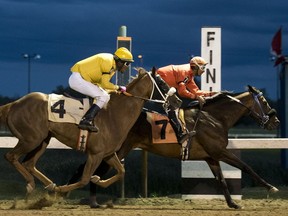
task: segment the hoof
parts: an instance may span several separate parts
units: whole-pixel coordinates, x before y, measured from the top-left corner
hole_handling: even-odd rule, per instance
[[[31,184],[28,183],[26,186],[26,188],[27,194],[31,194],[34,189],[32,185],[31,187]]]
[[[270,195],[270,193],[275,193],[279,191],[276,187],[272,186],[268,191],[267,193],[267,197],[265,198],[269,199]]]
[[[228,204],[228,205],[230,208],[239,209],[243,209],[243,207],[239,205],[237,205],[237,204],[233,202],[233,203]]]
[[[46,190],[51,191],[55,191],[56,185],[55,183],[52,183],[48,185],[45,187]]]
[[[94,203],[90,203],[90,208],[102,208],[102,206],[96,202],[92,202]]]
[[[91,176],[91,177],[90,181],[94,183],[95,184],[99,182],[100,178],[99,176],[95,175]]]
[[[95,195],[91,195],[89,199],[89,202],[90,208],[102,208],[104,207],[99,204],[98,203]]]
[[[275,187],[274,186],[267,192],[271,193],[275,193],[280,191]]]
[[[245,208],[239,205],[236,205],[238,206],[234,209],[243,209]]]

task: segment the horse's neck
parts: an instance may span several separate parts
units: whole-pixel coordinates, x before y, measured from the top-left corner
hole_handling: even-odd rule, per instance
[[[225,125],[225,128],[229,129],[234,126],[237,121],[243,116],[247,114],[249,111],[249,109],[247,109],[247,105],[249,108],[252,106],[251,101],[251,97],[249,93],[245,93],[241,94],[236,97],[234,97],[240,101],[240,102],[235,101],[231,101],[229,98],[220,100],[210,104],[205,111],[207,111],[211,116],[219,121],[223,125]]]
[[[111,100],[110,100],[106,111],[102,113],[99,117],[103,126],[99,125],[101,130],[102,127],[108,129],[109,133],[114,134],[118,139],[118,145],[120,145],[124,142],[125,138],[140,114],[144,105],[144,100],[139,98],[131,97],[123,95],[111,95]],[[148,77],[144,79],[142,76],[142,80],[137,80],[137,83],[135,83],[127,89],[128,92],[135,96],[146,98],[148,98],[152,91],[152,87],[151,82]]]
[[[125,116],[130,116],[137,119],[140,114],[144,105],[144,100],[136,98],[120,95],[119,96],[115,95],[115,98],[112,98],[109,109],[110,109],[111,116],[117,116],[117,119],[121,119]],[[127,122],[127,120],[124,121]]]
[[[252,96],[251,93],[247,92],[245,92],[241,94],[236,97],[236,99],[239,99],[244,106],[250,109],[252,109],[253,105],[254,105],[254,101]]]
[[[231,121],[231,127],[242,117],[248,114],[253,105],[253,100],[250,93],[249,92],[245,92],[241,94],[235,97],[235,98],[239,100],[239,102],[237,102],[233,103],[229,109],[231,110],[231,117],[230,115]]]

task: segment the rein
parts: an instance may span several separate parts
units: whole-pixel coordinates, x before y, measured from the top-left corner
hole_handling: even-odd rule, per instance
[[[147,72],[147,73],[149,76],[149,77],[153,84],[153,88],[149,99],[139,96],[133,95],[130,93],[126,92],[122,92],[125,96],[137,98],[145,101],[149,101],[152,102],[165,104],[167,100],[167,97],[164,96],[158,86],[154,78],[152,77],[151,72]],[[163,99],[163,100],[152,99],[152,96],[155,90],[155,86],[156,88],[160,94]]]
[[[143,100],[148,101],[159,103],[165,104],[164,103],[166,102],[164,100],[150,99],[149,99],[142,97],[133,95],[127,92],[122,92],[122,94],[126,95],[124,96],[132,97]]]
[[[260,124],[261,128],[264,128],[265,124],[269,121],[270,117],[270,114],[265,114],[261,105],[259,101],[259,97],[263,96],[263,93],[261,92],[257,94],[250,92],[252,94],[254,102],[253,108],[252,109],[247,106],[240,101],[242,100],[240,100],[228,95],[226,96],[240,104],[250,111],[249,116],[252,112],[255,116],[257,116],[260,121]],[[261,112],[261,114],[257,113],[254,108],[255,106],[255,104],[257,104]]]

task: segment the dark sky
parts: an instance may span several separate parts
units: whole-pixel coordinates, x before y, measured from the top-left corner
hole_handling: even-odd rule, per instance
[[[171,64],[180,64],[187,63],[190,55],[201,55],[201,27],[208,26],[222,27],[222,89],[236,92],[243,91],[248,83],[259,88],[266,88],[269,97],[277,97],[277,71],[270,59],[270,47],[272,39],[277,30],[282,26],[283,53],[288,54],[288,18],[287,14],[288,6],[288,0],[273,1],[269,0],[247,0],[237,1],[219,0],[215,1],[207,0],[196,1],[192,0],[122,0],[75,0],[71,1],[57,0],[33,0],[29,1],[21,0],[0,0],[0,69],[1,73],[0,86],[0,96],[21,96],[27,94],[28,78],[28,61],[22,57],[23,53],[32,54],[36,53],[41,55],[41,59],[31,61],[31,90],[49,93],[59,85],[68,86],[67,80],[70,74],[70,67],[77,61],[100,52],[114,52],[116,47],[116,38],[122,25],[127,26],[127,36],[133,37],[132,48],[136,67],[141,63],[137,58],[139,54],[143,55],[143,65],[147,70],[154,66],[159,67]]]

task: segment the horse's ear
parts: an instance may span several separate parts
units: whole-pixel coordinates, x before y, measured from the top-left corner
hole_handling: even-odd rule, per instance
[[[157,70],[155,66],[153,66],[151,72],[152,70],[152,75],[155,75]]]
[[[142,74],[146,73],[146,70],[144,68],[140,67],[135,67],[132,69],[135,69],[138,73],[139,75]]]
[[[253,93],[257,93],[257,89],[256,91],[255,87],[250,86],[252,85],[247,85],[249,91]]]

